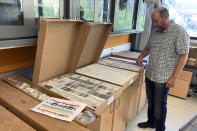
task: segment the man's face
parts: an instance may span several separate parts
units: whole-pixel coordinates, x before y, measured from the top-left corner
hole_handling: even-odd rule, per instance
[[[160,13],[155,12],[152,14],[152,18],[153,26],[154,26],[160,31],[164,31],[165,30],[164,23],[164,18],[161,18],[159,14]]]

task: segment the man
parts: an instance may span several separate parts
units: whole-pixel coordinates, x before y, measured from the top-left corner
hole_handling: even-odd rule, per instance
[[[151,17],[152,17],[153,26],[156,27],[151,33],[149,41],[147,45],[138,58],[137,63],[138,65],[142,65],[143,58],[149,54],[149,61],[145,76],[146,76],[145,80],[146,86],[146,91],[148,102],[148,121],[137,124],[141,128],[156,128],[156,131],[165,131],[165,123],[167,111],[167,99],[169,88],[172,88],[174,86],[176,78],[183,68],[187,59],[189,51],[189,44],[190,38],[186,31],[180,26],[169,20],[169,13],[167,9],[163,7],[160,7],[155,9]]]

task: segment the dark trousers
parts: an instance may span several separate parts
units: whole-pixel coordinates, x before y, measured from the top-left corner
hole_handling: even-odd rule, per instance
[[[166,83],[157,83],[152,81],[147,78],[145,79],[146,87],[146,91],[148,102],[148,121],[156,126],[156,131],[165,131],[165,125],[167,110],[167,99],[169,88],[166,87]]]

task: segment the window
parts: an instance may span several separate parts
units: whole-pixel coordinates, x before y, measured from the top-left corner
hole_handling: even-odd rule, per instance
[[[43,17],[46,18],[60,18],[60,0],[34,0],[34,4],[35,18]]]
[[[116,31],[127,31],[132,30],[133,13],[134,10],[135,0],[116,0],[115,7],[114,23],[114,27],[113,30]]]
[[[80,18],[85,21],[94,21],[94,16],[95,4],[95,0],[80,0]]]
[[[24,21],[23,8],[22,0],[0,0],[0,13],[1,11],[0,25],[24,25]]]
[[[139,0],[138,9],[137,17],[136,28],[137,31],[143,31],[144,29],[145,20],[146,16],[146,3],[143,2],[143,0]]]
[[[142,2],[144,1],[143,0],[80,0],[80,2],[74,2],[70,0],[71,2],[72,7],[69,11],[73,12],[71,13],[67,13],[71,15],[68,17],[74,18],[76,17],[81,19],[85,21],[104,22],[109,22],[113,23],[113,34],[132,33],[136,28],[138,32],[139,31],[143,31],[144,27],[145,19],[146,4]],[[138,3],[136,8],[135,4],[139,2],[140,1],[140,6],[138,10]],[[138,15],[135,11],[137,7],[138,11]],[[75,3],[79,3],[79,5],[77,4]]]
[[[186,29],[190,36],[191,37],[197,38],[197,6],[196,0],[166,0],[163,2],[165,7],[166,5],[168,9],[169,8],[170,15],[170,19],[176,21],[174,22],[180,25],[184,28]]]
[[[90,21],[101,22],[105,22],[110,21],[110,12],[109,14],[110,5],[109,7],[110,0],[80,0],[80,19],[84,20],[85,21]]]

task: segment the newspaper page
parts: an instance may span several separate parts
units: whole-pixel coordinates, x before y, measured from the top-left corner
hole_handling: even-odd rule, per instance
[[[86,104],[75,101],[66,100],[55,98],[52,97],[47,100],[44,101],[35,107],[31,109],[33,111],[50,116],[51,117],[71,122],[81,111],[85,108]]]

